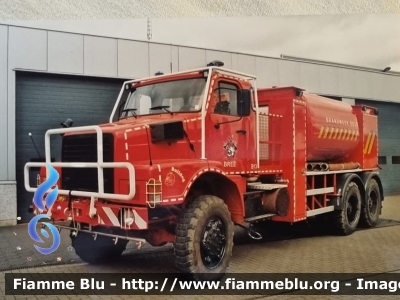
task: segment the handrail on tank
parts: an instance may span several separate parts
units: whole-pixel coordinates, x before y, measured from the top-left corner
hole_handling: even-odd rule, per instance
[[[29,182],[29,167],[45,167],[48,165],[55,167],[82,168],[92,167],[98,169],[98,192],[71,191],[59,189],[58,193],[64,195],[68,195],[88,197],[105,198],[111,198],[117,200],[131,200],[135,195],[135,171],[133,165],[127,162],[119,162],[103,163],[103,137],[101,127],[92,125],[94,126],[86,126],[71,128],[49,129],[45,135],[45,163],[35,163],[31,162],[26,164],[24,170],[25,189],[30,192],[35,192],[38,188],[30,187]],[[85,131],[96,131],[97,135],[97,163],[81,162],[77,163],[71,162],[66,163],[58,162],[52,163],[51,158],[50,136],[53,134],[58,134],[70,132],[83,132]],[[129,181],[130,191],[128,195],[115,194],[111,193],[104,193],[104,186],[103,169],[106,168],[127,168],[129,172]],[[46,167],[46,176],[48,179],[49,171]]]

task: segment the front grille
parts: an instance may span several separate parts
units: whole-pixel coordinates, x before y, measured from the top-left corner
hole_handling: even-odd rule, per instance
[[[62,146],[62,162],[97,162],[97,134],[85,134],[83,135],[73,135],[63,137]],[[61,181],[62,183],[62,188],[66,190],[75,190],[93,192],[98,192],[98,179],[97,168],[63,168]],[[105,133],[103,135],[103,162],[113,162],[114,152],[113,143],[114,145],[113,135]],[[104,182],[104,193],[114,193],[114,168],[103,168]]]

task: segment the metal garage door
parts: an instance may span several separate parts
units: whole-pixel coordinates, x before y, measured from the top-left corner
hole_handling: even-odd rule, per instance
[[[24,165],[32,158],[44,157],[44,134],[49,129],[62,127],[59,124],[69,118],[73,119],[73,127],[97,124],[107,122],[112,109],[122,84],[123,80],[60,75],[54,75],[25,72],[17,72],[16,89],[16,154],[17,206],[18,214],[22,222],[27,222],[31,219],[32,215],[28,213],[28,209],[31,204],[33,194],[26,192],[24,187],[23,172]],[[60,160],[60,154],[61,136],[54,136],[52,140],[52,155],[56,160]],[[31,186],[36,186],[36,173],[31,171]],[[28,134],[31,133],[40,154],[38,154]]]
[[[378,119],[379,149],[379,165],[382,169],[380,172],[384,187],[385,195],[396,195],[400,194],[400,124],[399,120],[400,112],[400,104],[384,102],[356,100],[356,104],[363,104],[372,106],[378,108],[379,112]]]

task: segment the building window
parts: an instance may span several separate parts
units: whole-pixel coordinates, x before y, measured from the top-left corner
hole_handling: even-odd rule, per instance
[[[400,164],[400,156],[392,156],[392,164]]]
[[[378,156],[378,164],[383,165],[383,164],[387,164],[387,161],[386,156]]]

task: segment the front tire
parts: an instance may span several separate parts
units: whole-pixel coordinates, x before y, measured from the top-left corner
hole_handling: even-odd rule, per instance
[[[371,179],[368,183],[366,189],[366,196],[365,203],[363,203],[362,207],[360,224],[364,227],[368,227],[370,228],[375,227],[378,223],[381,210],[381,195],[378,183],[375,179]]]
[[[349,235],[353,233],[356,229],[360,219],[361,211],[361,195],[358,187],[355,182],[350,182],[346,187],[344,192],[343,199],[343,210],[334,212],[334,226],[337,232],[342,235]]]
[[[229,210],[223,200],[214,196],[206,195],[199,197],[190,203],[183,213],[177,225],[175,242],[174,243],[176,262],[177,267],[183,272],[190,273],[192,278],[196,280],[218,280],[223,277],[229,264],[230,258],[232,254],[234,227]]]

